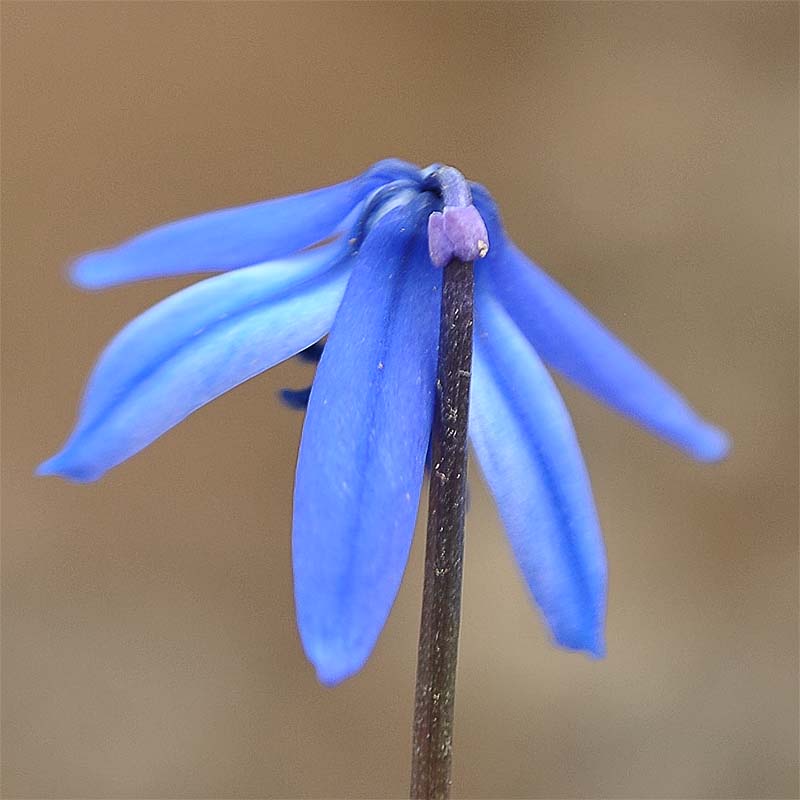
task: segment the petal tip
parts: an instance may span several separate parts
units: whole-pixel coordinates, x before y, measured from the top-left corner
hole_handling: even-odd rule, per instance
[[[692,454],[698,461],[705,462],[717,462],[723,459],[729,454],[731,447],[731,440],[728,434],[723,430],[708,424],[703,424],[702,430],[695,442],[692,450]]]
[[[62,451],[41,463],[35,470],[35,475],[39,477],[59,477],[74,483],[88,483],[96,481],[104,474],[104,470],[99,470],[94,466],[89,465],[71,464]]]
[[[109,251],[95,251],[79,256],[68,266],[67,271],[68,278],[73,285],[79,288],[87,290],[99,290],[109,285],[109,281],[102,275],[105,271],[102,266],[103,258]]]
[[[598,660],[603,659],[606,655],[606,646],[604,632],[601,627],[597,628],[587,628],[580,629],[573,628],[569,630],[553,631],[553,639],[558,646],[566,649],[585,653],[593,659]]]
[[[38,465],[34,472],[35,476],[42,477],[52,476],[58,474],[58,470],[56,464],[56,458],[55,457],[46,460]]]
[[[600,634],[592,646],[586,649],[587,654],[595,660],[601,660],[605,658],[607,653],[604,637]]]
[[[347,674],[343,674],[338,671],[329,671],[321,667],[315,667],[315,669],[318,681],[321,685],[327,688],[334,688],[345,680],[351,675]]]
[[[353,658],[353,653],[329,651],[321,655],[317,654],[309,657],[315,669],[318,680],[325,687],[332,688],[340,684],[360,671],[363,667],[366,659]]]

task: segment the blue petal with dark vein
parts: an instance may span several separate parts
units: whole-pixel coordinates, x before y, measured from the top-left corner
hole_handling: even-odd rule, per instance
[[[498,302],[491,295],[482,269],[476,287],[476,320],[470,419],[470,436],[490,490],[494,496],[518,564],[557,644],[603,656],[606,583],[605,554],[588,476],[569,415],[544,365]]]
[[[298,353],[321,338],[329,330],[349,277],[350,261],[338,246],[329,246],[292,258],[239,270],[202,281],[162,301],[125,327],[102,354],[87,387],[76,428],[62,451],[39,467],[38,474],[55,474],[77,481],[90,481],[135,454],[199,407],[253,376]]]
[[[359,671],[372,651],[397,593],[406,564],[416,517],[433,410],[442,275],[429,262],[425,232],[426,217],[434,207],[430,198],[421,195],[407,208],[390,210],[368,234],[357,257],[357,263],[314,379],[300,447],[294,499],[293,561],[298,624],[303,645],[323,684],[334,684]]]
[[[283,257],[324,239],[332,234],[348,213],[370,193],[386,182],[415,175],[413,166],[393,159],[378,164],[358,177],[338,184],[304,193],[206,213],[167,224],[138,235],[113,248],[89,253],[75,260],[70,274],[74,283],[86,289],[99,289],[138,280],[203,272],[223,272]]]
[[[473,187],[476,205],[486,220],[492,245],[488,255],[481,265],[489,277],[494,293],[541,357],[550,365],[582,388],[610,406],[700,460],[711,461],[724,457],[729,449],[729,439],[724,432],[703,420],[679,394],[607,329],[571,295],[525,256],[505,235],[495,206],[483,187]]]

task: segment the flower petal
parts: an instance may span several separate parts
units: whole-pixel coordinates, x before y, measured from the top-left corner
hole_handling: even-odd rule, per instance
[[[345,247],[338,242],[299,255],[250,267],[200,282],[167,298],[132,321],[117,335],[100,360],[89,381],[80,414],[89,422],[101,416],[112,403],[144,374],[151,372],[194,337],[200,335],[214,325],[294,290],[329,269],[337,259],[345,258]]]
[[[476,299],[476,329],[471,398],[470,435],[487,482],[495,498],[518,563],[556,641],[563,646],[587,651],[596,656],[604,655],[603,631],[605,610],[606,574],[605,554],[587,474],[569,415],[546,369],[479,275]]]
[[[38,474],[56,474],[75,481],[91,481],[136,453],[195,410],[231,388],[306,348],[328,331],[343,294],[349,273],[349,260],[338,258],[342,251],[336,246],[328,246],[290,259],[242,269],[202,281],[162,301],[121,330],[102,355],[87,386],[76,429],[61,452],[39,467]]]
[[[71,272],[72,282],[85,289],[99,289],[131,281],[201,272],[220,272],[252,265],[288,255],[329,236],[354,207],[376,188],[395,177],[406,177],[412,167],[401,162],[382,162],[354,179],[305,193],[207,213],[166,224],[136,236],[113,248],[84,255],[74,262]]]
[[[729,448],[729,440],[724,432],[704,421],[679,394],[607,329],[570,294],[525,256],[504,234],[494,205],[484,191],[476,191],[476,203],[487,221],[493,246],[482,265],[489,274],[494,293],[538,353],[546,362],[582,388],[610,406],[700,460],[711,461],[724,457]]]
[[[427,252],[425,217],[433,208],[424,195],[405,208],[390,210],[368,235],[360,251],[347,291],[324,349],[311,392],[298,459],[294,503],[293,557],[298,625],[303,645],[323,684],[335,684],[360,670],[372,650],[396,596],[408,556],[418,505],[433,408],[441,285],[439,272],[432,267]]]

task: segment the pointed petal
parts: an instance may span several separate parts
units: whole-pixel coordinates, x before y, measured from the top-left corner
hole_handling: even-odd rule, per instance
[[[331,245],[284,261],[246,268],[202,281],[157,304],[123,329],[102,354],[87,387],[76,429],[61,452],[40,466],[38,474],[55,474],[76,481],[91,481],[136,453],[195,410],[226,391],[309,346],[328,331],[343,294],[349,272],[349,264],[336,258],[342,250]]]
[[[220,272],[252,265],[288,255],[327,237],[358,203],[386,180],[385,170],[374,169],[349,181],[305,193],[207,213],[167,224],[141,234],[113,248],[84,255],[74,262],[71,272],[72,281],[82,288],[99,289],[131,281],[201,272]]]
[[[440,275],[428,259],[426,235],[427,199],[416,199],[414,207],[389,211],[369,234],[360,251],[347,291],[324,349],[312,389],[298,460],[294,504],[293,558],[298,625],[304,648],[323,683],[335,684],[360,670],[372,650],[396,596],[407,560],[415,522],[432,417],[441,288]]]
[[[494,495],[516,559],[557,643],[569,648],[584,650],[598,657],[604,653],[604,628],[606,577],[605,555],[589,481],[569,415],[546,369],[503,309],[479,279],[476,298],[476,329],[470,416],[470,435],[488,485]]]
[[[167,298],[132,321],[119,333],[103,354],[88,383],[80,412],[87,422],[102,415],[119,394],[123,393],[144,374],[154,370],[177,350],[212,326],[300,287],[306,282],[328,270],[337,259],[345,257],[345,249],[339,242],[298,255],[250,267],[200,282]]]
[[[679,394],[608,330],[572,296],[524,255],[503,233],[496,210],[484,194],[476,192],[476,204],[484,215],[490,232],[492,247],[481,266],[489,275],[496,296],[541,357],[550,365],[595,397],[700,460],[711,461],[724,457],[729,448],[729,440],[724,432],[704,421]]]

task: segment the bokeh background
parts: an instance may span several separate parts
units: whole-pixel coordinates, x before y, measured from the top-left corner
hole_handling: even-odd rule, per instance
[[[389,624],[364,672],[333,691],[319,686],[301,651],[294,624],[290,566],[290,516],[293,470],[302,417],[277,403],[276,390],[309,382],[310,368],[292,362],[248,383],[203,410],[95,486],[75,486],[31,474],[67,435],[86,375],[103,344],[130,318],[188,281],[153,282],[90,296],[69,287],[62,273],[70,258],[171,218],[336,182],[387,156],[452,163],[491,188],[517,241],[733,436],[736,449],[723,465],[697,465],[564,385],[593,480],[611,564],[607,659],[597,662],[552,648],[516,572],[490,500],[475,471],[468,534],[456,733],[455,794],[460,797],[789,798],[798,797],[798,5],[794,3],[493,4],[33,3],[2,3],[3,133],[3,791],[6,798],[121,798],[402,797],[406,792],[421,576],[422,530]]]

